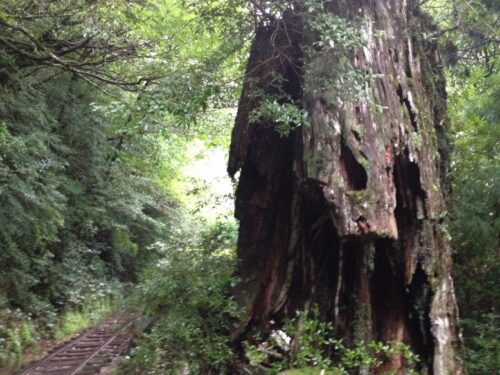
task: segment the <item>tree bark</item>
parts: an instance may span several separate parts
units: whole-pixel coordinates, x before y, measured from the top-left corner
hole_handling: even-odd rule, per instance
[[[295,6],[274,21],[259,27],[252,47],[232,139],[228,169],[230,176],[241,170],[236,196],[236,216],[240,222],[238,246],[240,282],[235,291],[238,302],[247,309],[247,317],[233,338],[240,341],[255,329],[267,329],[271,318],[278,321],[297,310],[317,303],[324,319],[332,321],[341,333],[350,340],[399,340],[409,345],[421,358],[421,372],[431,374],[459,374],[462,366],[457,356],[459,341],[457,312],[451,276],[450,247],[444,219],[449,188],[448,177],[449,142],[446,133],[446,96],[444,78],[436,44],[430,36],[435,30],[416,2],[403,0],[357,1],[334,0],[325,3],[325,11],[359,22],[368,40],[367,46],[349,52],[351,66],[377,75],[368,88],[382,110],[376,110],[365,100],[344,100],[336,89],[325,84],[315,89],[315,84],[327,68],[339,62],[335,50],[313,56],[304,54],[304,46],[312,46],[314,35],[306,35],[303,16]],[[272,94],[277,88],[268,83],[278,75],[283,77],[280,89],[307,110],[310,123],[281,138],[268,120],[250,124],[249,115],[259,104],[258,91]],[[404,373],[407,364],[401,356],[395,355],[379,370]]]

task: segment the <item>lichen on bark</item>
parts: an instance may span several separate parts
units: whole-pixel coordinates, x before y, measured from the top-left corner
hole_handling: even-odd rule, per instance
[[[240,341],[254,329],[266,329],[271,319],[279,320],[299,308],[317,303],[324,319],[332,321],[347,339],[399,340],[409,345],[422,358],[420,371],[425,374],[459,374],[462,368],[456,352],[460,344],[451,272],[450,248],[439,213],[445,211],[449,187],[447,170],[446,98],[437,45],[421,36],[434,30],[428,18],[420,12],[417,2],[397,0],[347,2],[338,0],[325,3],[324,11],[360,23],[367,40],[365,46],[353,48],[343,55],[354,69],[368,72],[374,77],[366,86],[368,96],[350,100],[340,93],[337,85],[317,84],[325,68],[339,63],[339,54],[335,47],[313,54],[315,35],[308,34],[306,15],[298,5],[284,12],[279,20],[259,27],[250,54],[245,83],[233,132],[228,170],[231,175],[241,170],[236,196],[236,216],[240,222],[238,246],[240,283],[235,290],[236,299],[249,313],[233,337]],[[283,78],[281,90],[308,112],[310,123],[281,138],[266,121],[250,125],[249,114],[258,104],[251,90],[271,91],[268,83],[275,74]],[[406,364],[403,358],[394,355],[380,370],[404,373]]]

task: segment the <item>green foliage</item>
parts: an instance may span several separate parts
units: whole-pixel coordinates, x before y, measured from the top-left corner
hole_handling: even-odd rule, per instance
[[[64,167],[64,160],[54,152],[63,148],[58,139],[50,133],[52,121],[46,104],[37,101],[35,91],[15,91],[11,88],[2,87],[2,102],[0,106],[0,180],[1,184],[0,197],[0,227],[0,268],[7,271],[0,276],[0,293],[5,301],[16,301],[18,305],[35,307],[37,299],[25,292],[37,283],[37,278],[31,271],[32,266],[42,270],[52,261],[53,255],[48,250],[48,245],[56,240],[58,231],[64,223],[64,208],[66,199],[59,189],[61,181],[56,178]]]
[[[373,100],[367,88],[370,82],[375,76],[370,72],[356,67],[351,63],[353,52],[362,48],[368,43],[368,35],[363,34],[363,25],[361,20],[349,20],[326,10],[324,2],[317,0],[305,0],[304,5],[304,12],[303,17],[305,25],[305,35],[314,35],[315,39],[310,47],[303,47],[304,53],[311,62],[310,67],[306,74],[305,91],[318,94],[324,91],[334,92],[343,101],[356,101],[367,100],[372,104]]]
[[[480,374],[489,372],[499,368],[498,357],[495,353],[497,338],[494,333],[500,329],[498,317],[500,295],[497,286],[497,281],[500,276],[500,268],[498,260],[498,235],[500,231],[500,218],[499,213],[500,191],[499,134],[498,91],[499,74],[486,78],[483,69],[479,67],[472,73],[472,78],[467,85],[455,87],[450,99],[450,111],[455,134],[455,153],[453,159],[453,221],[450,229],[456,251],[455,280],[461,315],[463,320],[464,337],[466,348],[465,355],[465,363],[470,374]]]
[[[290,367],[304,367],[312,365],[322,368],[330,368],[332,363],[330,358],[328,357],[326,349],[328,345],[333,344],[332,338],[334,333],[334,328],[332,323],[328,322],[321,322],[319,319],[319,310],[315,305],[309,315],[304,311],[297,311],[296,318],[285,322],[284,331],[293,338],[292,349],[290,355]]]
[[[424,6],[441,28],[441,32],[424,37],[436,39],[440,42],[443,57],[448,69],[449,114],[455,146],[451,160],[452,184],[452,203],[450,233],[455,251],[455,265],[454,278],[465,343],[464,364],[469,374],[497,373],[499,368],[497,341],[499,326],[498,316],[500,296],[497,281],[500,276],[500,266],[498,259],[500,224],[499,214],[500,190],[499,143],[500,115],[498,103],[500,98],[498,64],[498,39],[495,25],[498,20],[498,6],[495,2],[479,0],[450,2],[439,0],[426,1]]]
[[[42,1],[6,0],[0,5],[2,33],[0,47],[12,57],[7,62],[8,70],[14,71],[18,69],[41,72],[34,77],[44,81],[49,77],[69,72],[94,86],[110,85],[131,91],[140,90],[143,83],[159,78],[158,62],[150,57],[164,53],[167,46],[157,38],[145,42],[141,22],[141,14],[150,7],[141,1],[116,2],[112,1],[92,2],[81,0]],[[140,61],[140,64],[132,64],[132,60]]]
[[[286,320],[282,330],[274,330],[265,342],[259,337],[255,337],[256,344],[245,342],[245,353],[252,366],[262,368],[266,373],[297,374],[321,373],[342,374],[348,375],[356,371],[367,371],[379,369],[384,361],[392,356],[402,356],[411,367],[415,367],[420,359],[413,353],[407,345],[397,341],[388,343],[373,341],[366,344],[361,342],[349,345],[342,339],[336,337],[333,325],[328,322],[322,322],[319,318],[319,308],[315,305],[309,312],[303,311],[297,311],[295,318]],[[410,369],[411,374],[417,374]],[[288,369],[297,369],[292,372]]]
[[[249,114],[249,123],[257,125],[268,124],[282,137],[288,136],[290,132],[303,125],[308,126],[309,124],[308,115],[307,111],[294,101],[292,97],[282,89],[286,79],[281,74],[274,74],[269,81],[265,83],[266,90],[258,88],[261,83],[256,80],[250,80],[249,83],[256,86],[251,93],[252,98],[259,103]]]
[[[63,77],[40,89],[31,88],[29,79],[2,88],[5,94],[0,105],[1,131],[1,147],[0,174],[2,180],[0,222],[3,229],[0,236],[2,250],[0,260],[1,268],[9,271],[0,276],[0,290],[7,303],[19,306],[38,315],[45,309],[42,301],[48,301],[56,306],[63,306],[69,303],[78,304],[79,296],[99,290],[95,284],[104,283],[109,275],[121,275],[127,262],[131,262],[137,255],[137,244],[133,239],[135,229],[141,226],[142,232],[154,233],[162,226],[142,211],[149,205],[153,205],[151,185],[130,160],[143,155],[136,149],[112,150],[107,141],[114,130],[106,123],[104,114],[92,109],[89,89]],[[129,160],[109,160],[116,153]]]
[[[116,290],[113,296],[107,297],[100,297],[94,296],[79,304],[79,308],[71,308],[63,312],[59,320],[58,327],[53,334],[54,338],[58,340],[68,337],[98,323],[115,311],[120,304],[121,300],[121,297]]]
[[[308,66],[307,70],[302,72],[305,78],[304,91],[314,95],[320,95],[325,92],[334,93],[341,102],[367,100],[370,105],[375,105],[368,88],[375,75],[368,71],[355,67],[351,62],[353,53],[367,44],[367,36],[362,34],[362,23],[358,20],[352,21],[334,14],[326,9],[327,5],[323,1],[315,0],[305,0],[301,6],[301,11],[294,10],[294,13],[301,17],[304,25],[303,37],[305,41],[313,39],[310,45],[304,44],[300,46]],[[251,112],[249,116],[249,123],[272,126],[282,138],[288,136],[290,132],[303,125],[309,126],[308,111],[281,88],[287,83],[281,75],[274,75],[269,82],[248,82],[256,87],[264,86],[266,90],[253,89],[251,94],[258,104]],[[294,9],[293,3],[272,1],[265,4],[270,17],[280,18],[287,10]],[[279,28],[274,32],[280,32]]]
[[[466,81],[476,65],[480,65],[488,76],[496,73],[498,64],[498,34],[497,27],[499,7],[497,1],[485,0],[466,0],[452,2],[445,0],[429,0],[424,3],[424,9],[430,13],[440,28],[441,32],[431,35],[425,35],[426,38],[438,39],[442,45],[441,51],[445,61],[452,72],[455,79]]]
[[[463,356],[467,369],[470,374],[482,374],[495,373],[500,367],[500,345],[498,339],[500,332],[500,315],[493,313],[483,313],[482,315],[476,316],[472,319],[462,319],[462,325],[464,329],[466,342],[466,347],[464,351]]]
[[[145,270],[142,282],[138,288],[136,305],[143,307],[144,313],[149,315],[153,321],[151,330],[141,338],[125,363],[122,372],[129,374],[177,374],[183,371],[194,373],[202,373],[210,370],[219,373],[230,373],[228,367],[235,356],[228,342],[230,326],[238,316],[235,303],[230,296],[230,289],[234,282],[234,249],[236,233],[234,223],[218,222],[210,226],[202,227],[197,234],[194,230],[192,222],[188,228],[173,228],[168,242],[156,244],[157,250],[161,255],[156,264]]]
[[[236,107],[239,91],[239,82],[243,74],[245,59],[252,27],[247,18],[248,10],[240,1],[232,0],[201,2],[186,0],[169,0],[165,1],[149,1],[146,7],[135,3],[134,9],[140,37],[160,47],[150,51],[148,64],[156,67],[157,79],[152,80],[146,88],[148,95],[144,95],[139,104],[144,117],[137,124],[164,129],[173,124],[184,129],[192,127],[196,133],[199,128],[202,132],[206,130],[207,123],[205,119],[207,112]]]
[[[73,1],[50,2],[8,1],[0,5],[2,30],[0,64],[0,239],[0,306],[16,306],[42,319],[45,311],[56,312],[70,306],[78,308],[90,293],[98,294],[109,280],[134,281],[140,268],[149,262],[154,252],[146,252],[147,247],[159,239],[168,217],[175,206],[175,184],[185,144],[184,134],[172,124],[185,126],[201,121],[207,142],[221,142],[220,131],[200,113],[210,106],[223,106],[235,99],[236,85],[222,93],[218,82],[239,74],[240,64],[224,65],[229,50],[232,58],[238,58],[238,40],[228,34],[242,27],[237,21],[222,22],[223,14],[217,15],[221,29],[194,20],[207,18],[205,12],[232,11],[245,12],[239,4],[220,2],[209,7],[175,1],[129,2],[125,3]],[[125,93],[116,89],[139,90],[138,94]],[[232,44],[210,43],[219,38]]]
[[[318,50],[331,50],[336,49],[336,53],[344,54],[356,48],[363,46],[366,42],[366,38],[363,37],[360,27],[353,22],[330,12],[325,11],[325,5],[323,1],[315,0],[306,0],[304,3],[304,16],[307,28],[306,32],[317,36],[316,40],[312,44]]]
[[[37,335],[67,333],[93,321],[85,322],[95,299],[106,298],[120,290],[120,282],[135,281],[139,269],[153,256],[145,249],[159,238],[167,215],[161,204],[172,205],[168,191],[155,184],[154,166],[161,164],[156,154],[158,148],[150,145],[159,143],[158,136],[137,128],[139,115],[129,118],[115,116],[116,103],[89,84],[84,75],[62,73],[48,61],[35,69],[12,48],[5,48],[0,55],[0,267],[0,310],[18,311],[35,323]],[[50,50],[54,44],[75,43],[85,30],[82,15],[92,13],[98,24],[109,32],[125,25],[110,25],[111,19],[98,7],[85,8],[84,3],[59,2],[38,8],[31,2],[8,2],[1,5],[12,21],[37,37],[50,29],[42,40]],[[9,343],[0,349],[1,355],[10,358],[15,346],[16,359],[27,345],[14,345],[18,341],[15,324],[23,331],[23,317],[7,328],[14,333],[1,337]],[[14,43],[26,43],[29,36],[10,26],[2,25],[3,37]],[[135,112],[136,95],[128,95],[116,91],[128,112]],[[65,319],[66,313],[79,318],[60,327],[58,315]],[[67,11],[67,22],[60,23],[59,13],[64,6]],[[43,17],[30,17],[30,12],[46,12]],[[65,59],[74,59],[76,52],[63,55]],[[122,17],[122,11],[112,7],[114,14]],[[29,53],[45,54],[49,50],[37,50]]]
[[[34,352],[38,350],[39,335],[36,327],[31,318],[22,313],[20,310],[10,310],[6,309],[0,311],[0,368],[13,367],[19,362],[21,355],[29,351]]]
[[[260,104],[250,115],[249,121],[255,124],[263,122],[268,122],[273,124],[273,128],[278,132],[281,137],[286,137],[289,133],[302,125],[308,125],[308,115],[307,111],[292,103],[281,103],[275,98],[268,96],[264,96],[262,99]]]

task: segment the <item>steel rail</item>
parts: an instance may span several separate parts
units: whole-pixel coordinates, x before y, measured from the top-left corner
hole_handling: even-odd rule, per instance
[[[73,346],[78,343],[85,338],[93,333],[98,330],[99,327],[95,327],[82,336],[74,340],[72,340],[61,348],[48,356],[36,362],[31,366],[22,372],[17,375],[26,375],[30,373],[32,371],[37,369],[41,365],[46,362],[52,359],[58,355],[69,349]]]
[[[92,354],[77,367],[74,371],[67,375],[74,375],[78,373],[78,371],[82,370],[87,364],[88,363],[94,358],[106,347],[118,337],[118,335],[115,335],[109,339],[106,343],[102,345],[93,352],[95,353]]]
[[[88,363],[94,358],[111,343],[118,338],[120,334],[119,333],[117,334],[116,334],[112,337],[104,344],[100,347],[89,357],[76,369],[70,374],[68,375],[73,375],[77,374],[80,370],[84,368],[87,363]],[[131,322],[126,325],[126,326],[121,329],[120,328],[120,333],[124,331],[133,323]]]
[[[102,335],[106,330],[102,328],[108,323],[106,321],[100,325],[90,330],[82,336],[71,341],[48,356],[34,363],[33,365],[19,373],[16,375],[26,375],[33,374],[38,371],[49,374],[54,371],[58,371],[57,369],[50,370],[51,361],[54,364],[54,368],[58,366],[56,357],[60,355],[64,356],[65,352],[75,349],[78,350],[77,346],[86,338],[91,339],[92,334],[99,333]],[[102,345],[99,341],[96,347],[92,348],[92,352],[85,355],[81,360],[82,362],[78,361],[73,365],[69,365],[68,371],[67,375],[74,375],[85,368],[86,366],[114,341],[120,337],[122,332],[123,332],[133,323],[130,322],[118,330],[118,333],[113,333],[111,332],[107,335],[105,333],[101,339],[106,340]],[[62,368],[60,371],[65,371]],[[115,322],[120,320],[116,319]],[[108,338],[107,336],[112,336]]]

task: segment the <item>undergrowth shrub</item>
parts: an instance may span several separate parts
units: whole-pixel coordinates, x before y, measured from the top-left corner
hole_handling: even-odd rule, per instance
[[[233,222],[220,221],[197,230],[177,228],[173,229],[168,243],[158,243],[155,248],[161,255],[160,259],[145,272],[134,299],[137,306],[143,307],[143,313],[149,316],[152,322],[148,330],[138,341],[129,358],[123,363],[120,374],[172,374],[187,373],[191,374],[206,373],[221,374],[230,373],[229,366],[235,356],[229,344],[229,335],[231,324],[238,318],[238,310],[230,292],[231,287],[235,282],[234,274],[236,229]]]
[[[410,369],[407,374],[417,374],[416,367],[419,360],[418,356],[413,353],[408,346],[399,341],[387,342],[372,341],[368,343],[358,342],[349,345],[344,339],[337,337],[333,324],[329,322],[324,322],[319,319],[319,308],[315,306],[309,311],[297,311],[295,318],[285,320],[282,329],[274,329],[266,340],[259,337],[245,343],[245,352],[251,367],[251,371],[269,374],[279,374],[298,375],[315,374],[348,375],[354,373],[368,373],[374,370],[380,369],[384,362],[394,355],[402,356]]]
[[[32,351],[37,351],[40,337],[37,328],[30,317],[18,310],[5,309],[0,311],[0,368],[16,366],[22,354]]]
[[[319,320],[318,308],[314,307],[308,312],[301,311],[292,319],[285,320],[281,329],[276,329],[266,338],[256,337],[243,345],[247,363],[243,362],[229,342],[230,332],[242,315],[231,296],[231,288],[238,281],[234,279],[236,230],[234,223],[218,222],[202,229],[184,228],[180,227],[172,229],[168,242],[157,243],[154,250],[162,255],[158,261],[144,272],[143,278],[130,302],[141,309],[149,323],[117,373],[130,375],[191,374],[234,374],[238,373],[275,374],[320,374],[347,375],[359,370],[368,371],[378,369],[386,360],[395,355],[402,356],[410,368],[416,368],[418,359],[405,344],[398,342],[349,343],[336,335],[333,324]],[[412,370],[407,374],[417,374]]]
[[[464,362],[468,373],[472,375],[477,374],[492,374],[496,372],[500,369],[500,344],[498,339],[500,336],[500,315],[493,313],[485,313],[477,319],[463,319],[461,322],[464,330],[465,342],[465,349],[463,355]]]
[[[121,310],[122,300],[122,296],[119,289],[115,289],[114,293],[106,296],[98,297],[91,296],[81,305],[69,308],[62,313],[57,326],[52,335],[57,340],[70,336],[85,329],[97,324],[116,311]]]

